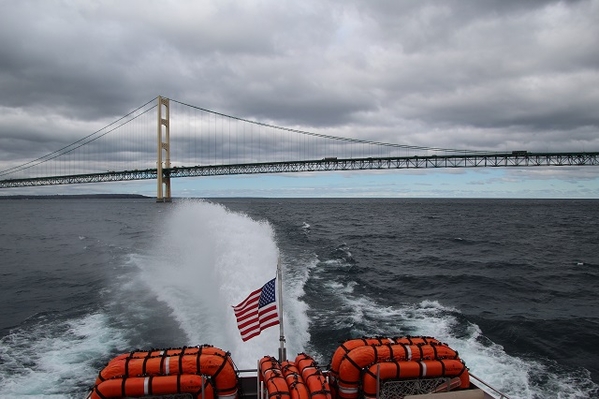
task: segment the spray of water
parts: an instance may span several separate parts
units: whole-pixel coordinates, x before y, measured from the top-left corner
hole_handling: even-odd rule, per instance
[[[186,201],[175,205],[161,230],[154,254],[141,268],[141,277],[159,299],[168,305],[174,318],[188,338],[186,345],[211,344],[230,351],[233,359],[240,368],[255,368],[257,360],[267,354],[276,356],[279,344],[279,330],[276,326],[266,330],[259,336],[245,343],[241,340],[232,307],[243,300],[250,292],[260,287],[275,276],[279,252],[272,227],[268,222],[254,220],[246,215],[232,212],[219,205],[202,201]],[[286,324],[307,324],[305,309],[297,304],[297,298],[302,292],[284,289],[284,302],[290,305],[285,307]],[[302,333],[292,343],[301,347],[308,339],[307,333]]]

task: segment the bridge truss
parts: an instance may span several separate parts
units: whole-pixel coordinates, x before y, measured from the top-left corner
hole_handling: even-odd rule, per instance
[[[534,153],[518,151],[511,153],[492,153],[453,155],[412,156],[408,157],[356,158],[339,159],[329,158],[314,160],[283,162],[267,162],[263,163],[162,168],[163,179],[185,177],[200,177],[230,175],[287,173],[371,170],[427,169],[450,168],[504,167],[599,166],[599,152],[577,153]],[[0,180],[0,188],[110,182],[158,179],[158,169],[141,170],[125,171],[35,178]]]
[[[28,162],[0,171],[0,188],[25,187],[156,179],[157,183],[157,202],[168,202],[171,198],[170,178],[234,175],[310,172],[452,168],[501,167],[599,166],[599,152],[538,153],[519,151],[501,153],[467,151],[396,144],[308,132],[244,119],[212,111],[159,96],[156,103],[152,100],[99,130],[60,149]]]

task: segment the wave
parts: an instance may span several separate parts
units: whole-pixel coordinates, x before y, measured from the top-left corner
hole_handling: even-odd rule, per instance
[[[60,398],[67,397],[79,391],[79,396],[83,395],[92,384],[99,369],[98,359],[106,358],[118,348],[127,345],[127,341],[122,331],[111,327],[107,315],[102,313],[92,313],[82,317],[61,321],[57,320],[61,315],[51,313],[38,315],[29,321],[28,325],[14,330],[0,340],[0,397],[53,397]]]
[[[553,361],[529,357],[527,353],[508,353],[502,346],[495,343],[485,336],[478,325],[472,322],[458,310],[434,300],[424,300],[417,303],[407,303],[389,306],[385,306],[372,297],[356,293],[355,284],[350,283],[328,282],[323,285],[323,289],[336,291],[342,303],[336,305],[336,309],[320,313],[319,317],[326,319],[330,325],[352,337],[377,336],[383,334],[387,336],[433,336],[458,351],[472,373],[514,398],[534,398],[538,399],[557,396],[567,398],[588,398],[597,393],[597,387],[593,382],[589,371],[579,368],[575,369],[559,366]],[[336,336],[340,341],[348,337]]]

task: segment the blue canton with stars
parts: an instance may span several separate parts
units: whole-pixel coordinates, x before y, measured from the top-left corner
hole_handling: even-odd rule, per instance
[[[275,279],[272,279],[263,286],[259,301],[258,307],[260,308],[274,302],[275,300]]]

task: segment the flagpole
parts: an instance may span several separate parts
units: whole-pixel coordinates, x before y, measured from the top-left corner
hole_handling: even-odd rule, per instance
[[[284,336],[283,309],[283,303],[282,299],[283,295],[282,286],[282,274],[281,267],[280,256],[278,257],[277,268],[278,292],[279,315],[280,335],[279,362],[286,361],[285,334]]]

